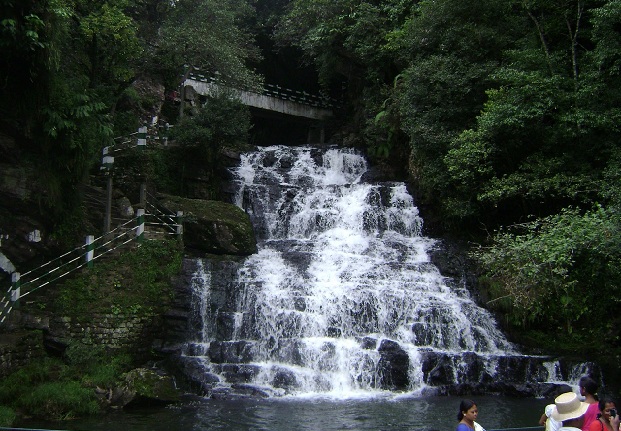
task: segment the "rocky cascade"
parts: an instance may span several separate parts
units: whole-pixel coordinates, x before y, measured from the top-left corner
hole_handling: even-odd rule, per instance
[[[405,391],[426,394],[466,394],[497,393],[521,396],[544,395],[591,369],[592,365],[539,356],[525,356],[505,338],[488,312],[476,304],[468,290],[465,277],[444,277],[433,263],[429,253],[439,244],[421,234],[422,219],[403,183],[364,182],[367,165],[361,156],[350,150],[272,147],[244,155],[236,172],[237,204],[249,214],[257,237],[258,253],[240,260],[191,259],[185,261],[184,278],[192,293],[191,312],[186,323],[189,340],[178,347],[177,368],[199,393],[215,397],[327,394],[341,396]]]

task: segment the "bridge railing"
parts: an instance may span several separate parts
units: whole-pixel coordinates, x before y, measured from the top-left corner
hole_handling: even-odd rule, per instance
[[[267,84],[261,87],[253,87],[236,84],[218,76],[213,75],[209,76],[198,73],[190,73],[189,79],[216,85],[220,85],[240,90],[277,98],[320,108],[333,108],[338,105],[337,100],[326,95],[322,94],[313,94],[272,84]]]

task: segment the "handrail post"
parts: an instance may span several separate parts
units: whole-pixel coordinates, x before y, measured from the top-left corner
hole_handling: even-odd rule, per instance
[[[87,249],[86,258],[87,266],[88,268],[92,268],[94,263],[94,236],[92,235],[87,235],[86,238],[86,251]]]
[[[182,239],[183,235],[183,211],[177,211],[176,218],[176,223],[177,221],[176,228],[176,234],[178,239]]]
[[[105,172],[107,176],[106,204],[105,209],[103,233],[106,234],[111,231],[111,222],[112,200],[113,178],[113,173],[114,157],[110,156],[110,147],[106,147],[103,149],[102,168]]]
[[[147,199],[147,188],[146,183],[141,183],[140,188],[140,195],[139,200],[140,206],[144,209],[146,209]]]
[[[12,289],[11,292],[11,297],[10,299],[13,304],[14,308],[19,306],[19,300],[21,295],[20,288],[21,283],[20,278],[20,274],[19,272],[15,272],[11,274]]]
[[[146,126],[143,126],[138,129],[138,135],[137,144],[138,148],[142,149],[146,148],[147,128]]]
[[[160,126],[158,129],[159,139],[163,146],[167,146],[168,142],[168,138],[170,125],[171,124],[167,123],[163,126]]]
[[[136,235],[138,242],[142,242],[144,239],[145,216],[145,210],[143,209],[138,209],[137,212],[137,226]]]

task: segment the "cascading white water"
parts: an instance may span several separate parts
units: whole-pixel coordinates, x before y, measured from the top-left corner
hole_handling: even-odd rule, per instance
[[[494,376],[500,357],[517,354],[515,349],[497,328],[492,315],[474,303],[465,287],[445,279],[430,261],[428,250],[435,242],[421,235],[422,220],[403,183],[375,184],[360,181],[367,168],[364,158],[349,149],[317,150],[313,148],[273,146],[242,156],[242,163],[236,171],[239,186],[236,203],[250,215],[257,232],[259,251],[245,260],[237,274],[235,310],[229,310],[235,323],[229,338],[217,345],[235,349],[237,358],[253,370],[247,382],[260,387],[278,388],[271,393],[305,394],[309,393],[348,394],[386,390],[386,352],[390,350],[406,362],[408,391],[425,387],[422,356],[443,355],[450,368],[449,379],[458,384],[470,371],[466,360],[475,355],[487,375]],[[214,319],[206,314],[200,345],[215,344]],[[209,369],[217,374],[225,368],[220,364]]]

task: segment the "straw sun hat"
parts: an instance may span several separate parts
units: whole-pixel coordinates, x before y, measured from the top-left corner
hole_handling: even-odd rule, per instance
[[[578,418],[585,414],[589,406],[588,403],[581,402],[576,394],[572,392],[568,392],[560,395],[555,399],[555,407],[552,413],[552,418],[558,421],[563,421]]]

